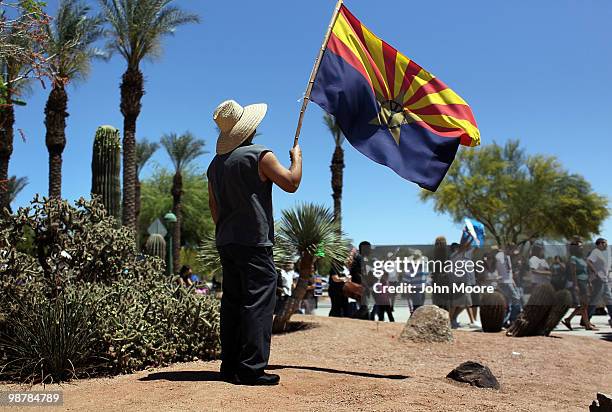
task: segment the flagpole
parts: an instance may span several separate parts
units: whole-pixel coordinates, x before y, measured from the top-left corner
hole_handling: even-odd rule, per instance
[[[306,90],[303,100],[301,108],[294,140],[294,148],[298,143],[304,115],[308,104],[310,100],[310,97],[316,75],[317,75],[323,54],[327,46],[334,25],[336,21],[343,3],[343,0],[338,0],[336,4],[335,8],[322,45],[314,64]]]

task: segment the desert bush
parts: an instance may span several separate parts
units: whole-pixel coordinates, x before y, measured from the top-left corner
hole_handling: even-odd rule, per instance
[[[22,208],[15,215],[4,214],[0,220],[0,379],[28,382],[50,382],[103,373],[124,373],[151,366],[158,366],[174,362],[214,358],[219,350],[219,303],[213,298],[199,294],[193,289],[178,286],[175,280],[164,275],[164,262],[157,258],[137,255],[132,234],[125,229],[117,227],[114,218],[107,216],[103,206],[96,200],[79,200],[74,207],[63,201],[40,199],[36,197],[29,208]],[[19,251],[27,230],[33,231],[32,244],[35,256]]]

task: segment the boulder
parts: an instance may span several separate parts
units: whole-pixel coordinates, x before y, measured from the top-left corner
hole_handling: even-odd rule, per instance
[[[449,373],[446,377],[459,382],[468,383],[472,386],[475,386],[481,388],[486,388],[499,389],[500,387],[499,383],[496,378],[488,367],[473,361],[469,361],[463,363]]]
[[[453,338],[448,312],[445,310],[433,305],[426,305],[419,308],[415,311],[407,322],[400,336],[400,340],[418,342],[432,343],[433,342],[452,342]]]

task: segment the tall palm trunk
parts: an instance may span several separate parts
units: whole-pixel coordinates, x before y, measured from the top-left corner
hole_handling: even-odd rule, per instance
[[[136,239],[137,247],[140,248],[140,226],[139,222],[141,207],[141,183],[137,173],[136,172],[135,183],[135,221]]]
[[[173,199],[173,212],[177,219],[173,229],[173,270],[175,274],[179,272],[180,262],[181,236],[182,212],[182,177],[181,173],[177,171],[173,179],[173,185],[171,191]]]
[[[65,134],[66,120],[68,116],[67,109],[68,97],[63,84],[56,83],[49,95],[45,109],[46,144],[49,154],[49,198],[61,198],[62,174],[62,154],[66,145],[66,138]]]
[[[7,208],[10,210],[10,195],[8,189],[9,174],[8,174],[10,158],[13,151],[13,129],[15,120],[14,111],[14,107],[11,103],[4,105],[0,105],[0,209]],[[5,98],[7,102],[11,102],[12,96],[11,92],[7,91]]]
[[[136,141],[135,137],[136,133],[136,122],[141,109],[141,100],[144,94],[144,81],[142,73],[138,67],[129,67],[122,76],[121,91],[121,111],[124,117],[123,158],[123,201],[122,205],[123,213],[123,226],[136,230],[135,209],[135,188],[137,167],[136,166]]]
[[[341,207],[343,183],[343,170],[345,166],[344,161],[344,153],[343,149],[340,145],[336,145],[332,158],[330,169],[332,175],[331,180],[332,190],[332,194],[334,205],[334,219],[338,224],[338,229],[341,233]]]
[[[300,274],[296,288],[293,290],[292,295],[288,298],[279,314],[275,316],[273,323],[273,333],[280,333],[286,331],[291,317],[298,309],[307,292],[308,282],[312,279],[314,272],[314,257],[310,254],[305,254],[300,260],[300,266],[299,270]]]

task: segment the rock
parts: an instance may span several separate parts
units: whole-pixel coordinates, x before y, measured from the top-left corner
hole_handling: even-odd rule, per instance
[[[597,401],[593,401],[589,408],[589,412],[612,412],[612,396],[602,393],[597,393]]]
[[[468,383],[473,386],[481,388],[486,388],[499,389],[500,387],[499,383],[496,378],[488,367],[473,361],[469,361],[463,363],[451,371],[446,377],[459,382]]]
[[[452,342],[453,338],[448,312],[445,310],[433,305],[426,305],[419,308],[415,311],[407,322],[400,336],[400,340],[407,340],[417,342],[423,342],[427,343],[436,342]]]

